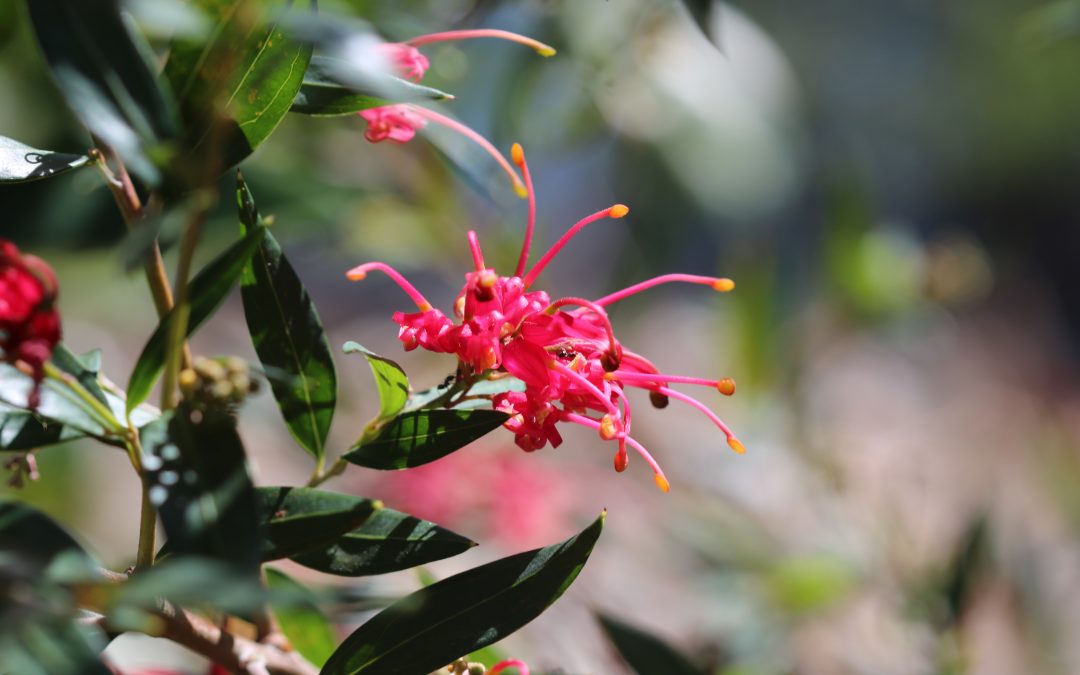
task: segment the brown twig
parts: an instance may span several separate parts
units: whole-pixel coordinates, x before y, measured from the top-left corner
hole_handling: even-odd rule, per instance
[[[145,209],[125,166],[112,148],[95,136],[91,136],[97,147],[91,150],[89,155],[106,176],[106,182],[129,230],[134,229],[144,217]],[[169,280],[159,246],[155,240],[143,263],[144,271],[159,319],[172,309],[174,302]],[[185,367],[190,367],[191,355],[185,344],[183,356]]]
[[[231,671],[248,675],[317,675],[320,670],[296,652],[284,650],[275,645],[257,642],[227,633],[207,619],[164,601],[156,614],[162,621],[162,630],[157,636],[171,640],[196,652]]]

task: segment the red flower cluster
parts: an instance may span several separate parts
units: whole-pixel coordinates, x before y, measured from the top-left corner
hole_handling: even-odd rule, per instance
[[[33,378],[38,385],[44,375],[44,367],[61,335],[60,320],[54,306],[57,293],[57,282],[53,270],[43,261],[35,256],[22,254],[11,241],[0,240],[0,356],[4,361],[15,365]],[[28,406],[34,409],[40,396],[36,385],[29,398]]]
[[[405,350],[420,348],[457,356],[460,372],[491,379],[509,374],[526,383],[525,391],[493,395],[492,406],[511,415],[505,426],[514,433],[517,445],[527,451],[535,451],[550,443],[556,447],[563,441],[557,427],[560,422],[571,422],[597,430],[601,438],[618,443],[613,466],[621,472],[628,466],[628,446],[638,452],[652,468],[657,484],[666,492],[669,484],[662,470],[646,449],[631,436],[631,405],[623,389],[633,386],[647,390],[654,405],[664,408],[672,397],[700,410],[723,431],[731,448],[741,453],[745,448],[723,421],[700,401],[671,388],[672,383],[706,385],[725,395],[734,394],[734,383],[729,377],[719,380],[662,374],[648,359],[625,348],[616,338],[605,307],[656,285],[677,282],[706,285],[720,292],[734,289],[731,279],[682,274],[662,275],[593,301],[572,296],[552,301],[546,292],[528,290],[556,254],[586,225],[604,218],[622,218],[630,210],[621,203],[594,213],[572,226],[529,270],[525,270],[535,223],[535,199],[530,176],[521,146],[515,144],[511,157],[522,171],[529,199],[529,218],[524,244],[513,276],[501,276],[486,266],[475,232],[467,233],[474,265],[453,307],[457,322],[436,309],[399,272],[382,262],[365,263],[347,272],[350,279],[359,280],[375,269],[389,275],[417,305],[419,312],[393,314]]]

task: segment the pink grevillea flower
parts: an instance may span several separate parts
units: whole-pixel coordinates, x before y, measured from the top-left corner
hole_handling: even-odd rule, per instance
[[[374,143],[386,140],[400,144],[408,142],[430,121],[444,126],[463,135],[479,145],[486,153],[492,156],[510,179],[514,188],[520,195],[525,196],[525,188],[517,173],[503,155],[482,136],[470,128],[450,118],[420,106],[409,104],[396,104],[363,110],[358,113],[369,124],[364,139]],[[556,53],[554,48],[525,36],[507,31],[491,29],[478,29],[441,32],[420,36],[401,43],[386,43],[380,46],[395,71],[401,76],[418,83],[431,65],[429,59],[418,50],[418,46],[440,42],[482,38],[495,38],[519,43],[530,47],[543,56],[551,56]]]
[[[511,156],[523,174],[529,203],[529,215],[523,246],[513,276],[502,276],[486,265],[475,231],[467,234],[474,270],[465,275],[466,282],[454,305],[455,321],[438,310],[396,270],[381,262],[365,263],[346,273],[351,280],[364,279],[369,271],[381,271],[391,277],[417,305],[418,312],[393,314],[405,350],[422,348],[458,357],[457,380],[466,387],[479,380],[512,376],[525,383],[525,392],[512,391],[489,396],[493,407],[510,415],[504,426],[514,434],[517,445],[528,452],[563,442],[557,425],[570,422],[596,430],[602,439],[617,443],[613,466],[621,473],[628,465],[628,449],[633,449],[651,467],[657,484],[666,492],[670,486],[661,468],[645,447],[631,436],[632,412],[626,388],[644,389],[656,407],[665,407],[672,398],[698,409],[725,434],[729,446],[739,454],[746,450],[728,426],[701,401],[675,389],[671,385],[699,385],[713,388],[725,395],[734,394],[734,381],[665,374],[647,359],[618,342],[606,311],[607,306],[664,283],[702,284],[722,293],[734,289],[731,279],[685,274],[666,274],[594,300],[576,297],[552,300],[546,292],[529,290],[552,259],[587,225],[606,218],[621,219],[630,210],[620,203],[596,212],[576,223],[533,265],[526,270],[535,224],[535,195],[523,150],[516,143]]]
[[[406,104],[398,104],[362,110],[358,113],[368,124],[364,135],[365,139],[373,143],[387,140],[400,144],[406,143],[414,137],[417,131],[426,125],[426,120],[415,112]]]
[[[420,52],[416,47],[406,43],[384,43],[379,47],[389,61],[391,66],[403,77],[414,82],[420,82],[430,65],[429,59]]]

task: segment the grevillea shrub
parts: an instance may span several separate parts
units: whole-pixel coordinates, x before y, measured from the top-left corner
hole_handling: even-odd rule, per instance
[[[657,409],[674,399],[701,411],[739,454],[745,448],[709,406],[675,387],[699,385],[731,396],[733,381],[667,374],[618,338],[607,309],[624,298],[670,282],[729,292],[735,283],[725,278],[671,272],[598,298],[552,297],[538,283],[548,264],[587,224],[629,216],[627,205],[607,206],[576,223],[531,264],[537,200],[523,149],[514,144],[508,158],[477,132],[424,103],[453,97],[419,84],[431,64],[423,49],[436,42],[492,38],[528,46],[544,57],[555,54],[553,47],[501,29],[454,30],[392,43],[380,40],[373,28],[316,14],[313,0],[274,5],[256,0],[194,0],[187,6],[205,30],[186,32],[152,52],[116,0],[31,0],[26,11],[57,88],[91,136],[87,154],[44,151],[0,137],[0,182],[23,182],[77,170],[97,175],[132,232],[134,260],[144,273],[157,319],[129,376],[107,372],[97,352],[75,355],[62,343],[57,280],[50,264],[0,239],[0,450],[8,455],[13,484],[40,479],[34,453],[60,442],[86,438],[125,454],[142,487],[142,500],[129,508],[140,537],[128,569],[107,570],[63,527],[19,499],[0,499],[0,672],[20,675],[118,672],[99,653],[118,633],[139,632],[175,641],[207,658],[212,673],[291,674],[529,673],[526,663],[478,652],[526,624],[557,600],[583,569],[602,531],[604,513],[565,540],[507,557],[432,583],[384,608],[342,639],[320,608],[328,596],[288,576],[272,564],[287,559],[318,572],[350,578],[404,570],[462,553],[476,544],[461,534],[364,496],[329,490],[324,483],[348,470],[406,471],[448,455],[490,433],[511,454],[559,446],[567,424],[593,429],[619,472],[628,470],[631,450],[641,458],[664,493],[672,487],[653,454],[633,435],[629,388],[644,389]],[[300,277],[271,233],[240,170],[231,195],[218,195],[219,180],[263,144],[289,112],[300,115],[360,115],[368,142],[408,143],[428,124],[443,125],[481,147],[528,201],[529,215],[516,268],[507,276],[487,265],[476,233],[461,229],[473,264],[450,311],[438,310],[401,272],[382,262],[361,263],[342,276],[341,285],[379,271],[395,282],[415,308],[392,313],[402,347],[444,354],[452,376],[430,388],[415,390],[399,364],[350,341],[343,350],[369,361],[380,410],[347,449],[327,448],[328,432],[338,409],[336,367],[318,312]],[[237,420],[248,396],[267,388],[282,412],[282,440],[311,457],[311,477],[301,485],[255,485]],[[238,285],[257,363],[195,354],[189,341]],[[219,250],[207,252],[202,230],[210,208],[234,197],[238,236]],[[510,531],[525,509],[505,498],[487,503],[499,528]],[[160,249],[167,219],[180,222],[175,269],[166,269]],[[513,475],[526,470],[530,456],[515,454]],[[372,280],[361,293],[398,292]],[[352,414],[337,414],[339,424],[351,424]],[[672,330],[672,341],[696,339]],[[210,261],[196,268],[197,251]]]

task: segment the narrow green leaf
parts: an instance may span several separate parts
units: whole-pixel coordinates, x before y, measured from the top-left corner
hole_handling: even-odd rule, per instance
[[[406,374],[399,364],[394,361],[376,354],[355,342],[350,341],[345,343],[343,350],[346,354],[360,353],[365,356],[370,366],[375,379],[380,402],[379,419],[388,419],[398,414],[404,407],[409,395],[410,385]]]
[[[364,523],[382,507],[381,502],[312,488],[288,487],[264,487],[256,489],[256,506],[259,522],[264,525],[265,537],[261,548],[263,561],[274,560],[329,546]]]
[[[347,638],[322,669],[322,675],[369,675],[432,672],[460,657],[504,638],[538,616],[566,590],[584,566],[602,529],[604,518],[603,514],[592,525],[579,534],[561,543],[505,558],[467,571],[422,589],[395,603],[369,620]]]
[[[319,610],[313,593],[303,585],[283,572],[272,568],[266,568],[266,580],[273,597],[277,598],[281,594],[287,594],[293,599],[289,602],[272,600],[271,607],[281,629],[293,647],[310,662],[321,667],[335,650],[337,642],[334,632],[326,616]],[[298,602],[295,598],[303,598],[305,602]]]
[[[597,618],[607,635],[629,667],[639,675],[651,675],[662,672],[666,675],[705,675],[705,671],[695,666],[683,655],[655,636],[621,622],[606,614],[598,614]]]
[[[0,136],[0,183],[32,181],[44,178],[86,165],[89,159],[86,155],[69,154],[35,149],[10,138]]]
[[[148,58],[147,51],[123,20],[117,0],[33,0],[27,3],[31,20],[40,46],[63,95],[72,109],[90,130],[115,149],[128,166],[147,182],[153,184],[161,177],[157,167],[166,164],[171,145],[178,137],[179,125],[174,103],[169,91],[160,85],[155,75],[156,67]]]
[[[289,377],[271,379],[271,389],[290,431],[299,444],[319,462],[324,456],[326,439],[335,409],[337,384],[334,364],[325,332],[314,303],[274,238],[267,231],[260,246],[244,270],[241,282],[241,288],[245,317],[255,350],[262,364]],[[245,234],[263,225],[250,192],[238,171],[237,197],[242,230]]]
[[[314,12],[315,0],[296,0],[290,3],[268,3],[257,0],[196,0],[194,5],[216,20],[207,40],[180,40],[173,44],[164,72],[179,100],[187,137],[186,160],[192,180],[202,180],[207,171],[217,173],[243,160],[268,137],[288,111],[301,85],[312,54],[312,44],[292,39],[283,28],[292,13]]]
[[[340,538],[326,548],[292,556],[292,560],[307,567],[330,574],[353,577],[382,574],[409,568],[457,555],[476,545],[468,539],[435,524],[388,508],[379,510],[359,528]]]
[[[355,68],[342,59],[318,55],[312,57],[301,86],[291,106],[291,112],[318,116],[333,116],[353,114],[362,110],[400,102],[419,100],[446,100],[454,98],[445,92],[417,84],[389,75],[373,79],[369,76],[361,77],[349,77],[349,72]],[[360,83],[367,80],[373,80],[367,84]]]
[[[194,410],[182,403],[178,408],[142,429],[142,443],[146,456],[143,461],[150,500],[157,510],[166,533],[170,552],[206,556],[252,570],[261,562],[262,533],[256,503],[256,495],[248,471],[245,450],[236,428],[236,420],[229,414],[214,410]]]
[[[243,271],[244,267],[261,244],[266,231],[265,227],[259,226],[252,229],[239,241],[235,243],[214,259],[193,278],[188,286],[190,311],[186,333],[189,337],[223,302]],[[164,317],[142,351],[129,381],[126,406],[129,412],[145,400],[164,367],[165,359],[165,350],[170,323],[176,314],[174,309]]]
[[[440,458],[465,446],[502,425],[509,417],[503,412],[488,410],[433,409],[405,412],[392,419],[378,431],[376,436],[369,440],[362,440],[342,457],[346,460],[358,465],[381,470],[402,469],[422,465]]]

